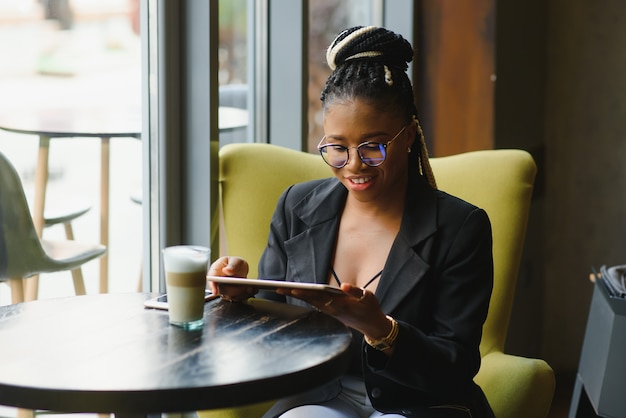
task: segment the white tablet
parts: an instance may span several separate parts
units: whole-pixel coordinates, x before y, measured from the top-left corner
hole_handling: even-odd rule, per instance
[[[207,280],[220,284],[234,285],[238,285],[260,289],[270,290],[274,291],[278,288],[298,289],[322,291],[340,294],[344,293],[340,288],[322,284],[313,283],[293,282],[270,280],[264,280],[235,277],[207,276]]]

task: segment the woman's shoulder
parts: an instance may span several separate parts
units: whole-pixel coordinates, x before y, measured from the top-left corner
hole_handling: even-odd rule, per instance
[[[336,178],[319,179],[295,184],[286,189],[281,196],[279,204],[285,212],[311,223],[319,222],[335,215],[339,212],[347,193],[346,189]]]
[[[335,177],[328,177],[330,178],[316,179],[294,184],[287,188],[283,193],[283,197],[291,201],[299,201],[312,194],[317,196],[330,193],[339,183]]]
[[[430,207],[438,211],[452,211],[457,213],[464,212],[470,212],[480,208],[473,204],[457,196],[440,189],[434,189],[429,186],[423,178],[419,178],[411,183],[410,190],[414,191],[408,195],[410,200],[415,207],[421,207],[425,206]]]
[[[458,223],[462,225],[469,216],[481,218],[489,224],[488,217],[486,211],[472,203],[460,197],[440,189],[433,189],[427,186],[416,189],[420,191],[412,198],[413,202],[414,208],[421,207],[420,214],[430,213],[441,227],[441,223],[453,225]]]
[[[437,197],[437,201],[439,225],[443,223],[447,224],[460,226],[465,224],[469,221],[473,224],[482,225],[486,228],[490,228],[490,220],[486,211],[470,202],[461,198],[438,189],[436,192]]]
[[[473,211],[480,208],[466,200],[442,190],[437,189],[433,192],[435,192],[437,201],[440,206],[444,207],[448,207],[454,210],[466,211]]]

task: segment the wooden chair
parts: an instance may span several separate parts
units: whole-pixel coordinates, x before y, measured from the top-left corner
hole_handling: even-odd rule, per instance
[[[511,355],[503,353],[523,246],[536,168],[534,161],[528,152],[518,150],[488,150],[430,159],[440,189],[464,199],[486,210],[491,220],[493,229],[494,289],[480,347],[482,364],[475,381],[483,388],[497,418],[545,418],[549,411],[555,387],[554,372],[545,361]],[[331,172],[319,156],[290,150],[267,144],[234,144],[223,147],[220,153],[220,189],[228,254],[242,256],[250,263],[250,277],[256,277],[258,260],[266,244],[271,216],[280,193],[291,184],[306,180],[331,176]],[[199,412],[201,418],[218,417],[259,417],[271,402],[239,408]]]
[[[24,279],[43,273],[54,272],[79,269],[84,263],[102,256],[106,250],[104,246],[97,244],[85,244],[73,240],[59,241],[44,240],[39,237],[35,228],[21,182],[17,173],[12,165],[4,155],[0,152],[0,281],[8,280],[11,286],[12,303],[24,302]],[[62,224],[66,218],[56,217]]]

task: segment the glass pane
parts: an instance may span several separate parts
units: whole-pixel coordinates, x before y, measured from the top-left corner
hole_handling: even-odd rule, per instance
[[[248,142],[248,91],[249,87],[248,78],[248,6],[248,0],[219,0],[219,48],[218,52],[219,64],[219,73],[220,139],[220,145],[238,142]]]
[[[372,13],[372,2],[363,0],[311,0],[309,4],[310,11],[309,64],[309,106],[308,115],[309,129],[308,148],[309,152],[317,153],[317,145],[323,135],[323,131],[320,95],[326,79],[330,72],[325,60],[325,53],[328,46],[340,31],[349,27],[360,25],[370,25],[373,20]]]
[[[104,241],[108,230],[108,290],[112,292],[135,291],[138,285],[141,262],[142,210],[136,199],[141,199],[141,144],[138,139],[141,127],[141,60],[138,16],[139,0],[2,0],[0,6],[0,125],[11,130],[0,130],[0,151],[10,159],[21,176],[27,195],[34,201],[41,131],[57,132],[61,138],[52,138],[49,143],[48,174],[45,209],[50,210],[54,205],[65,211],[74,198],[91,202],[91,210],[71,222],[76,240],[94,243]],[[39,297],[67,296],[74,293],[70,272],[60,272],[55,279],[49,274],[40,276]],[[109,147],[109,206],[101,211],[101,202],[106,201],[101,188],[101,161],[103,148],[100,136],[112,135]],[[99,292],[100,261],[92,261],[82,267],[87,293]],[[66,235],[61,224],[43,228],[44,239],[65,239]],[[10,300],[8,286],[1,285],[0,290],[0,304]],[[108,218],[109,226],[101,235],[101,218]]]

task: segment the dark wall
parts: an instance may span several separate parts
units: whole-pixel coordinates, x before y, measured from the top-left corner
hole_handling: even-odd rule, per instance
[[[626,264],[626,163],[626,52],[626,3],[621,0],[584,1],[556,0],[550,2],[546,112],[546,159],[549,170],[546,185],[546,268],[545,319],[543,333],[542,350],[557,368],[575,367],[578,361],[592,289],[587,277],[591,266],[602,264]]]
[[[588,1],[584,0],[528,0],[524,2],[498,2],[497,17],[495,136],[496,148],[522,148],[531,151],[537,160],[539,172],[528,232],[525,254],[519,280],[507,349],[512,352],[545,358],[558,372],[571,372],[577,369],[592,289],[588,279],[591,266],[626,264],[626,47],[626,3],[621,0]]]
[[[522,2],[498,1],[496,17],[496,52],[495,133],[494,148],[519,148],[531,152],[538,167],[523,259],[521,264],[506,350],[511,353],[534,357],[541,357],[541,346],[543,314],[543,301],[545,292],[544,255],[545,229],[545,187],[546,177],[545,154],[545,112],[547,53],[547,8],[545,0],[529,0]]]

